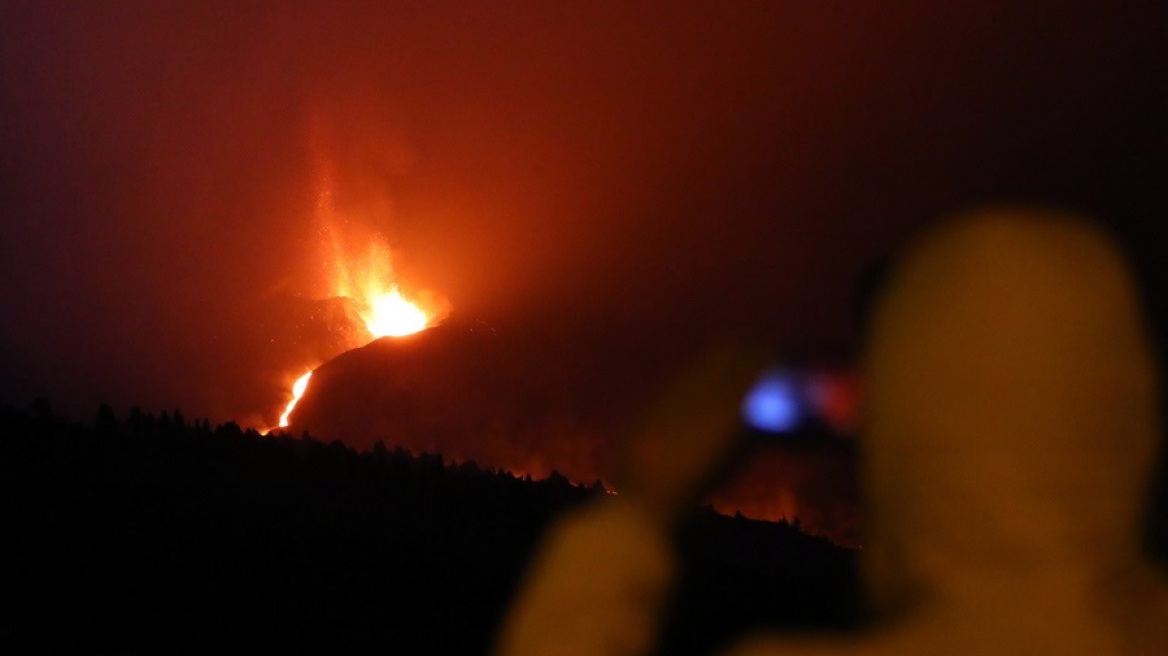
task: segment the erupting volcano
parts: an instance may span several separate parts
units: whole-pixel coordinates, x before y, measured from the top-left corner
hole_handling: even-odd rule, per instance
[[[370,247],[366,268],[360,269],[356,276],[350,275],[350,269],[342,263],[339,268],[345,275],[340,279],[335,297],[350,299],[354,316],[350,318],[369,335],[367,342],[383,337],[400,337],[418,332],[439,322],[449,312],[444,304],[434,303],[432,295],[422,295],[420,301],[412,301],[405,296],[396,283],[386,281],[392,279],[388,248],[375,244]],[[310,370],[297,378],[291,389],[292,396],[280,417],[278,427],[288,427],[291,413],[307,387],[312,371]]]
[[[424,290],[408,296],[402,289],[394,268],[391,250],[383,237],[370,231],[349,227],[357,224],[335,207],[332,178],[326,161],[318,158],[318,187],[315,212],[317,222],[324,237],[330,281],[329,298],[346,300],[347,319],[352,325],[352,336],[348,348],[356,348],[382,337],[400,337],[412,334],[438,324],[450,313],[449,302],[430,292]],[[291,397],[284,408],[277,427],[288,428],[291,414],[307,388],[312,372],[322,362],[318,362],[306,372],[300,375],[291,386]],[[348,230],[340,230],[339,225],[344,225]]]
[[[326,157],[317,156],[313,214],[318,254],[299,265],[316,289],[282,321],[296,334],[286,342],[296,346],[270,373],[281,384],[274,392],[263,432],[279,431],[336,440],[362,452],[388,446],[539,479],[558,473],[579,484],[604,479],[607,458],[623,428],[634,424],[658,381],[651,367],[638,366],[639,349],[619,342],[604,342],[607,356],[629,362],[619,378],[606,377],[584,357],[569,357],[549,346],[549,335],[525,326],[495,327],[467,316],[449,320],[450,304],[440,296],[422,289],[404,260],[405,247],[390,242],[379,227],[392,217],[393,204],[369,195],[370,185],[343,185]],[[850,543],[855,491],[837,481],[851,479],[845,453],[816,454],[776,445],[782,453],[764,457],[710,501],[719,511],[775,520],[799,516],[807,528]],[[581,342],[581,350],[600,348]],[[558,333],[550,341],[571,338]]]
[[[427,453],[541,479],[558,472],[577,482],[592,482],[602,476],[604,453],[616,433],[636,417],[637,401],[644,401],[649,380],[605,381],[605,394],[588,396],[566,379],[542,354],[539,341],[520,331],[496,331],[490,324],[465,318],[447,321],[451,307],[441,296],[406,285],[394,267],[393,252],[383,235],[362,228],[372,218],[335,207],[330,176],[320,175],[315,210],[324,265],[319,301],[330,305],[316,315],[333,341],[285,371],[288,394],[280,406],[278,424],[264,431],[283,430],[338,441],[358,450],[373,450],[380,444],[420,454]],[[797,449],[762,458],[711,501],[716,509],[726,513],[744,510],[751,516],[772,519],[800,516],[811,530],[828,534],[843,543],[852,542],[853,489],[834,483],[826,494],[819,480],[850,480],[849,459],[834,452],[826,455],[801,453]],[[815,508],[804,506],[803,498],[815,498]],[[587,368],[571,370],[587,376]]]

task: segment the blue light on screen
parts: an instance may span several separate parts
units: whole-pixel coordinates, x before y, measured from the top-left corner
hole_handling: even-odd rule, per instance
[[[742,419],[750,426],[758,430],[776,433],[790,432],[797,428],[801,418],[799,403],[797,382],[790,374],[780,371],[771,371],[765,373],[748,393],[743,403],[741,413]]]

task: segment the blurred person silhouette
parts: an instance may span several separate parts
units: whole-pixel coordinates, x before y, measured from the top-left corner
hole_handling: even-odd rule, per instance
[[[871,627],[854,635],[756,636],[730,649],[734,656],[813,653],[916,654],[1168,654],[1168,580],[1140,549],[1147,486],[1160,439],[1159,376],[1132,274],[1110,236],[1079,217],[1028,208],[993,208],[951,217],[908,248],[875,304],[864,351],[862,454],[867,513],[862,563],[872,610]],[[707,492],[732,450],[739,403],[761,363],[753,354],[722,348],[679,377],[627,446],[615,480],[621,493],[563,517],[550,529],[500,632],[498,655],[650,654],[677,569],[669,533],[693,502]]]

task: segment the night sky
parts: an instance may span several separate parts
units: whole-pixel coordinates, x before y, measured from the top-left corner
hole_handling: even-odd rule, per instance
[[[1168,133],[1168,8],[1161,2],[639,2],[287,2],[10,2],[0,7],[0,401],[20,406],[41,395],[66,414],[89,419],[98,403],[182,411],[220,421],[278,413],[290,372],[312,357],[304,332],[326,288],[321,229],[312,212],[322,167],[331,170],[338,206],[392,243],[396,268],[408,284],[441,292],[459,314],[523,337],[529,357],[562,373],[566,388],[585,396],[617,379],[650,377],[728,333],[828,361],[847,360],[856,346],[856,290],[865,273],[915,229],[946,211],[996,200],[1038,201],[1083,210],[1108,220],[1133,246],[1151,290],[1163,289]]]

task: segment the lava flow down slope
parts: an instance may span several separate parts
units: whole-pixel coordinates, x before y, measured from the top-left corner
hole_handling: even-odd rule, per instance
[[[487,323],[454,319],[407,336],[383,338],[346,352],[315,369],[302,396],[289,416],[288,431],[298,434],[304,431],[323,439],[338,440],[359,450],[371,449],[379,440],[390,448],[401,447],[415,453],[441,453],[447,460],[472,461],[484,466],[540,477],[555,469],[578,480],[595,478],[596,466],[590,440],[571,438],[580,429],[563,426],[553,388],[527,368],[516,369],[512,354]],[[553,429],[558,433],[554,447],[541,437]],[[568,453],[583,447],[587,452]]]

